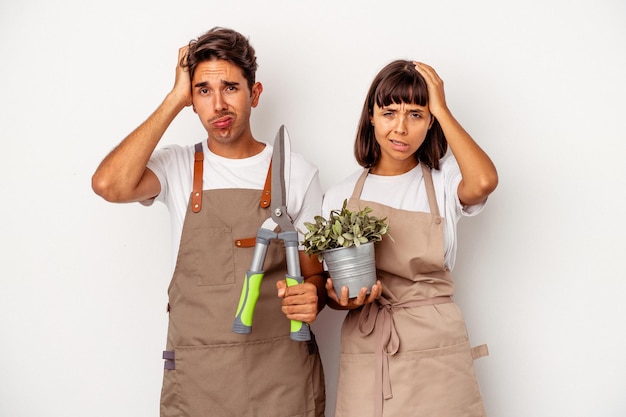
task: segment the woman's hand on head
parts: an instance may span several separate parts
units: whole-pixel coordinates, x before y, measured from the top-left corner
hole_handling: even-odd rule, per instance
[[[428,65],[417,61],[413,61],[415,68],[425,79],[427,86],[429,98],[429,102],[428,104],[431,114],[437,118],[441,112],[448,111],[445,99],[444,84],[443,80],[438,75],[434,69]]]

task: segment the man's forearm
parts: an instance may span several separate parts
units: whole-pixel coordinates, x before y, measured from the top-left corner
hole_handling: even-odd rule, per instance
[[[125,138],[102,162],[92,177],[92,185],[95,192],[110,201],[124,202],[137,200],[139,191],[143,194],[147,190],[138,190],[139,185],[144,175],[148,161],[169,125],[185,106],[174,94],[169,94],[151,116]]]

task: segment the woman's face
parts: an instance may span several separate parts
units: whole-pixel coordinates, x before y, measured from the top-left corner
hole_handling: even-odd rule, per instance
[[[374,133],[381,150],[381,157],[374,170],[377,175],[395,175],[403,173],[415,167],[417,163],[414,154],[424,141],[429,128],[432,124],[433,118],[427,106],[401,103],[397,104],[393,103],[387,106],[381,107],[374,103],[373,113],[370,119],[374,129]]]

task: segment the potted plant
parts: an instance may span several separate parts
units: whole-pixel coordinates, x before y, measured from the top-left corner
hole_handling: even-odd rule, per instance
[[[340,294],[342,286],[347,286],[349,291],[349,297],[355,296],[362,287],[371,288],[376,282],[376,273],[374,243],[381,240],[389,231],[389,226],[386,218],[379,218],[370,214],[373,210],[368,206],[359,211],[351,211],[346,208],[348,200],[344,200],[342,208],[338,210],[332,210],[328,218],[318,216],[314,217],[315,223],[305,222],[306,232],[302,243],[308,256],[316,255],[321,262],[325,261],[336,292]]]

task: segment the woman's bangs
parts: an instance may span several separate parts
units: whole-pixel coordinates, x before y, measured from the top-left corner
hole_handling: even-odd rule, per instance
[[[401,103],[425,106],[428,101],[427,89],[425,84],[418,77],[401,74],[405,76],[390,79],[382,82],[377,90],[375,99],[376,103],[379,107],[387,106],[393,103],[397,104]]]

